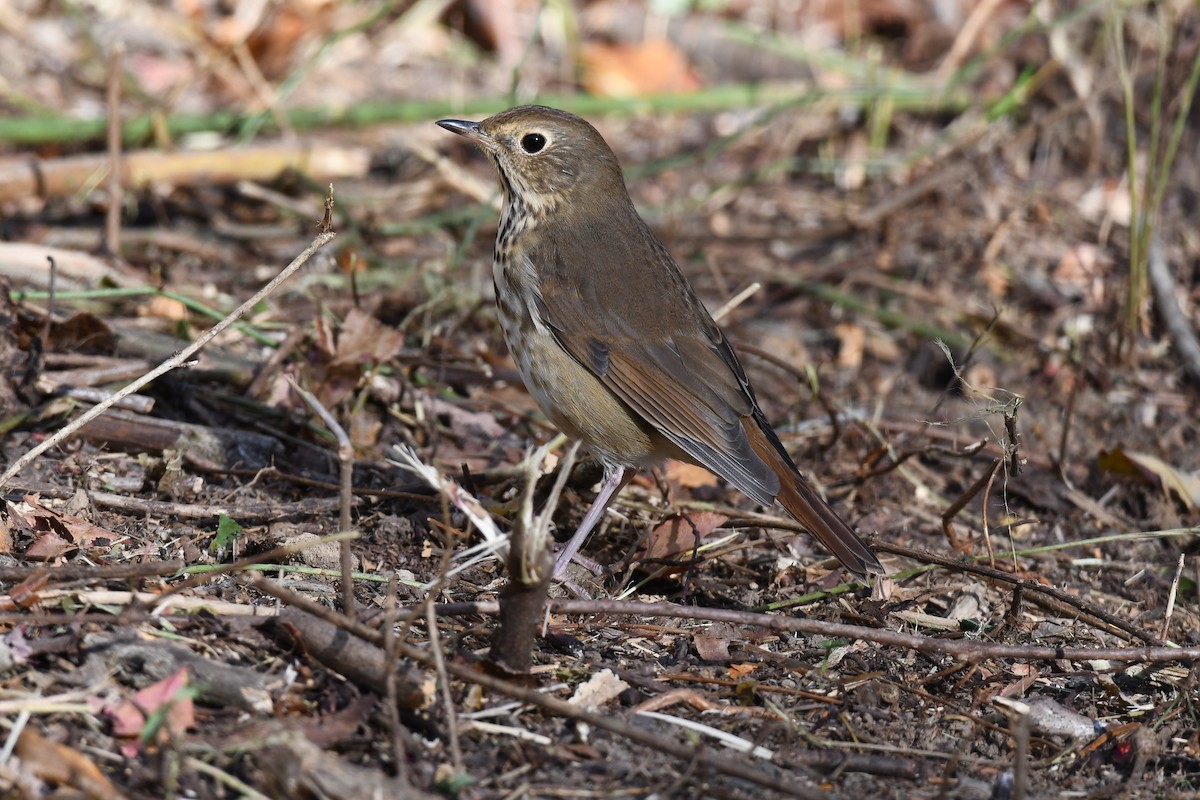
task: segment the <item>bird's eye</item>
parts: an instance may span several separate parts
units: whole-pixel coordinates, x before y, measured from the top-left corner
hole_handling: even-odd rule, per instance
[[[528,133],[521,140],[521,146],[524,151],[530,154],[535,154],[541,151],[546,145],[546,140],[545,136],[539,133]]]

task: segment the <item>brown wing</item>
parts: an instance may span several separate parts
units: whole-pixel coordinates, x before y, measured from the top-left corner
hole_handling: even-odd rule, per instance
[[[884,573],[875,555],[802,477],[762,413],[736,355],[667,252],[630,209],[625,225],[610,216],[608,228],[564,225],[529,255],[539,274],[538,313],[565,351],[600,378],[616,395],[686,453],[761,504],[770,505],[778,499],[796,519],[806,525],[846,567],[862,575]]]
[[[780,479],[752,446],[741,421],[757,411],[755,399],[735,354],[670,257],[640,220],[633,216],[637,224],[627,231],[609,231],[600,238],[594,229],[564,226],[529,256],[540,274],[539,313],[563,348],[596,375],[627,404],[685,452],[760,503],[770,506],[780,491]]]

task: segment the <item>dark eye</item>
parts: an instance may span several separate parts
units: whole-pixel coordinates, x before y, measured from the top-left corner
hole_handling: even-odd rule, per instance
[[[546,143],[546,138],[542,134],[536,133],[528,133],[521,140],[521,145],[524,151],[531,154],[537,153],[545,147]]]

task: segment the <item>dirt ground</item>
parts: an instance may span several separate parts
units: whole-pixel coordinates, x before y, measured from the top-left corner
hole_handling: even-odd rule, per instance
[[[1200,10],[1194,3],[904,2],[456,2],[88,3],[18,0],[0,11],[0,329],[3,502],[0,521],[0,796],[17,798],[678,797],[1080,798],[1193,796],[1200,791],[1200,564],[1195,555],[1200,523],[1200,112],[1192,102],[1200,69]],[[576,528],[601,478],[585,451],[554,494],[567,448],[526,391],[501,339],[490,273],[499,197],[488,161],[435,120],[476,119],[524,101],[553,104],[587,116],[619,155],[633,201],[727,331],[770,422],[811,482],[874,546],[889,575],[858,583],[778,509],[762,508],[701,469],[671,462],[632,481],[582,551],[605,568],[552,587],[543,626],[518,625],[499,540],[520,523],[527,494],[561,542]],[[325,230],[337,235],[195,355],[185,349],[282,271]],[[181,354],[183,362],[76,430],[66,427],[115,391]],[[515,675],[502,647],[532,661]],[[341,569],[354,568],[351,609]]]

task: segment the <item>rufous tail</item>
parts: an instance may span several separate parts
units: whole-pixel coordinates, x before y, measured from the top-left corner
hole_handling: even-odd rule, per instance
[[[781,487],[777,499],[793,518],[805,526],[847,569],[862,576],[886,574],[883,567],[870,548],[828,504],[824,502],[798,470],[772,431],[764,430],[765,420],[760,421],[753,416],[746,416],[742,421],[753,450],[779,476]]]

